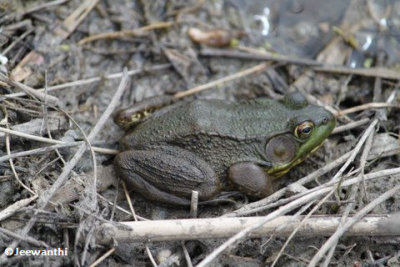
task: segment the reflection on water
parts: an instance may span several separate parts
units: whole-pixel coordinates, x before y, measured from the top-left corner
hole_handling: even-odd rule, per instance
[[[400,24],[400,0],[376,0],[362,1],[354,8],[349,8],[351,0],[336,0],[332,1],[312,0],[223,0],[223,10],[229,10],[230,14],[235,13],[240,17],[241,23],[252,46],[257,46],[286,55],[291,55],[308,58],[314,58],[336,34],[331,31],[334,26],[341,26],[345,15],[351,21],[347,23],[347,30],[362,20],[370,20],[367,24],[362,26],[353,34],[359,48],[354,48],[347,62],[348,66],[358,67],[363,65],[367,57],[373,58],[378,49],[383,50],[389,57],[389,62],[396,62],[400,57],[400,36],[399,32]],[[360,17],[360,13],[362,14],[359,21],[353,19]]]
[[[254,15],[253,17],[255,21],[259,21],[261,24],[261,33],[263,36],[267,36],[269,34],[270,28],[270,24],[269,20],[270,10],[268,7],[265,7],[263,11],[263,14],[259,15]]]
[[[235,6],[240,14],[246,31],[251,39],[252,43],[256,43],[262,46],[267,46],[279,53],[286,54],[292,54],[305,57],[313,57],[324,45],[331,37],[331,32],[329,26],[337,25],[341,20],[350,0],[339,0],[331,1],[309,0],[253,0],[249,1],[243,0],[224,0],[227,5]]]

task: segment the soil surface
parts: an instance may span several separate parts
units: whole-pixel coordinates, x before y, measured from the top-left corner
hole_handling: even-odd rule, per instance
[[[400,224],[396,213],[400,212],[400,138],[399,96],[400,62],[400,1],[351,0],[329,1],[307,0],[264,1],[226,0],[115,1],[103,0],[12,1],[0,0],[0,159],[1,248],[5,251],[0,260],[1,265],[70,265],[87,266],[95,263],[101,266],[132,265],[186,266],[197,265],[228,239],[216,238],[180,241],[144,242],[124,240],[101,241],[103,223],[142,220],[182,219],[191,217],[189,208],[167,206],[149,201],[137,192],[124,192],[124,188],[114,171],[113,159],[120,150],[119,140],[126,132],[114,122],[113,117],[122,107],[129,107],[149,97],[161,95],[178,96],[184,92],[189,94],[179,99],[221,99],[239,102],[264,96],[279,100],[285,93],[299,91],[313,104],[322,105],[337,117],[337,128],[317,151],[274,184],[277,193],[261,201],[236,193],[224,192],[215,203],[198,207],[197,218],[216,218],[222,216],[266,216],[279,209],[284,210],[282,214],[298,219],[310,214],[314,218],[342,218],[340,229],[353,218],[394,216],[391,222],[372,226],[370,235],[337,235],[338,241],[330,244],[321,261],[332,266],[400,266]],[[301,230],[285,244],[289,237],[280,234],[279,226],[274,233],[251,238],[242,238],[211,261],[210,266],[314,266],[315,255],[330,239],[331,233],[305,235]],[[31,251],[61,248],[67,255],[47,256],[6,255],[7,249]],[[329,194],[322,194],[291,208],[286,207],[314,190],[320,190],[331,181],[336,181]],[[121,97],[116,97],[124,67],[128,70],[128,82]],[[359,177],[359,182],[349,185],[345,181]],[[112,114],[104,117],[107,108],[112,108]],[[101,127],[96,133],[92,131],[99,122]],[[377,228],[386,234],[374,234]],[[131,210],[127,195],[132,203],[134,214]],[[85,145],[90,140],[92,151]]]

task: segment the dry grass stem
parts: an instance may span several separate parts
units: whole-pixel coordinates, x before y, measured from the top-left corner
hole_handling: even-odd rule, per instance
[[[124,181],[121,181],[122,186],[123,188],[124,194],[131,212],[130,215],[132,215],[135,221],[138,221],[138,218],[136,217],[136,213],[133,207],[131,199],[129,195],[129,193],[127,189]]]
[[[60,147],[65,146],[73,146],[80,145],[84,142],[81,141],[77,142],[70,143],[72,142],[66,142],[58,140],[42,137],[23,133],[18,131],[12,130],[6,128],[0,127],[0,132],[3,132],[7,134],[10,134],[36,141],[41,142],[53,144],[60,145]],[[109,154],[114,155],[120,152],[118,150],[103,148],[96,147],[92,147],[93,151],[105,154]],[[36,151],[41,149],[35,149],[31,151]],[[20,152],[23,153],[29,153],[29,151],[25,151],[27,152]]]
[[[111,201],[107,199],[101,195],[99,193],[98,198],[100,199],[105,203],[109,205],[114,207],[120,211],[128,215],[132,215],[133,214],[129,211],[117,205],[116,205]],[[136,215],[139,221],[140,220],[149,220],[145,218],[140,216]]]
[[[18,16],[22,16],[28,14],[38,11],[42,9],[44,9],[56,6],[56,5],[60,5],[67,2],[69,0],[53,0],[55,1],[51,1],[43,3],[38,4],[27,9],[23,11],[23,13],[18,14]]]
[[[230,81],[244,77],[251,74],[263,71],[270,66],[266,63],[263,63],[241,71],[216,80],[196,87],[189,89],[185,91],[176,93],[174,97],[178,99],[181,98],[198,93],[202,91],[207,90],[214,87],[224,83]]]
[[[338,115],[338,117],[346,115],[352,113],[357,112],[368,109],[385,108],[393,107],[395,108],[399,108],[400,106],[388,103],[382,102],[384,103],[374,102],[372,103],[367,103],[362,105],[356,106],[343,110],[338,111],[337,117]]]
[[[121,181],[122,185],[125,196],[128,203],[128,205],[131,211],[131,214],[136,222],[138,222],[139,221],[133,206],[132,203],[131,199],[129,195],[129,193],[127,189],[124,181]],[[153,266],[157,266],[157,265],[151,252],[147,244],[146,246],[145,244],[146,252],[150,260],[153,265]]]
[[[2,56],[4,56],[20,42],[28,35],[31,33],[32,33],[33,29],[31,28],[29,29],[22,34],[15,40],[5,49],[1,52]]]
[[[127,37],[142,36],[145,32],[153,30],[163,29],[171,27],[174,24],[171,22],[158,22],[153,24],[142,27],[137,29],[129,30],[124,30],[116,32],[103,33],[94,35],[84,38],[78,42],[78,45],[83,45],[93,41],[109,39],[113,39]]]
[[[213,57],[227,57],[248,60],[270,61],[274,61],[284,63],[303,65],[312,66],[320,66],[323,64],[315,60],[302,59],[297,59],[293,57],[287,57],[279,55],[277,56],[264,53],[260,52],[258,53],[254,53],[242,52],[233,50],[225,49],[220,49],[204,48],[198,53],[202,56]]]
[[[18,174],[15,169],[14,162],[13,164],[13,159],[9,157],[9,163],[15,179],[16,179],[18,183],[30,193],[34,196],[38,195],[35,193],[37,192],[35,192],[23,183],[20,179]],[[11,153],[10,148],[10,139],[8,134],[6,134],[6,139],[5,139],[7,155],[10,156]]]
[[[185,258],[186,262],[188,267],[193,267],[193,265],[188,251],[185,245],[184,241],[182,241],[181,244],[182,248]]]
[[[370,120],[369,118],[365,118],[360,120],[348,123],[347,124],[336,127],[335,128],[332,133],[332,134],[336,134],[349,130],[360,127],[361,126],[368,123]]]
[[[198,214],[198,191],[192,190],[191,198],[190,213],[190,217],[192,218],[196,218]]]
[[[82,143],[83,142],[73,142],[71,143],[61,144],[34,149],[20,152],[12,153],[12,154],[0,157],[0,162],[3,162],[7,160],[16,158],[21,157],[39,154],[46,153],[54,150],[59,148],[63,148],[67,147],[76,146]]]
[[[66,39],[77,27],[86,17],[90,12],[97,4],[100,0],[84,0],[77,9],[74,10],[63,22],[63,23],[54,29],[54,33],[62,38],[62,40]]]
[[[34,195],[29,198],[24,199],[17,201],[11,205],[5,208],[0,211],[0,221],[2,221],[11,216],[21,209],[22,208],[28,206],[32,201],[36,200],[38,196],[36,195]]]
[[[23,91],[27,94],[44,102],[45,98],[49,104],[56,106],[60,106],[60,100],[56,97],[47,95],[42,92],[36,90],[19,82],[15,81],[12,80],[5,75],[1,73],[0,74],[0,79],[4,82],[8,83],[10,85],[18,88]]]
[[[98,265],[102,262],[108,257],[114,253],[116,249],[114,247],[110,249],[94,262],[88,266],[93,267],[94,267]]]
[[[48,86],[47,91],[49,92],[68,88],[70,87],[81,86],[104,80],[120,79],[124,73],[120,72],[118,73],[109,74],[101,76],[85,79],[65,83],[53,86]],[[172,64],[161,64],[149,67],[145,67],[138,69],[128,71],[128,76],[136,75],[142,73],[157,71],[168,69]],[[14,93],[1,96],[0,95],[0,99],[5,98],[14,98],[23,96],[27,95],[22,92],[20,93]],[[41,92],[45,91],[45,88],[41,88],[39,89],[35,89],[35,91]]]
[[[354,68],[338,66],[324,66],[320,67],[314,67],[314,70],[318,72],[325,72],[341,74],[349,75],[352,74],[369,77],[378,77],[387,79],[398,80],[400,79],[400,76],[398,71],[386,68],[381,67],[365,68]]]
[[[148,246],[147,245],[145,246],[146,252],[147,254],[150,260],[150,261],[154,267],[157,267],[158,266],[153,256],[152,255],[152,254]]]

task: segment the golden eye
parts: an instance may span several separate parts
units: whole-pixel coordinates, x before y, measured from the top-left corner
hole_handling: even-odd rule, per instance
[[[304,139],[308,137],[311,133],[314,127],[314,123],[310,121],[306,121],[304,122],[303,122],[296,127],[294,133],[297,138]]]

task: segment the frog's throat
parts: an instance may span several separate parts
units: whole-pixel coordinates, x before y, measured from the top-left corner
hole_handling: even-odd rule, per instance
[[[278,178],[284,175],[288,172],[289,172],[291,168],[297,165],[307,159],[309,155],[310,155],[320,148],[322,146],[323,142],[320,143],[322,144],[320,144],[313,149],[312,149],[310,153],[307,154],[303,157],[298,158],[284,165],[279,166],[275,168],[274,167],[267,169],[266,170],[267,173],[272,176],[276,178]]]

